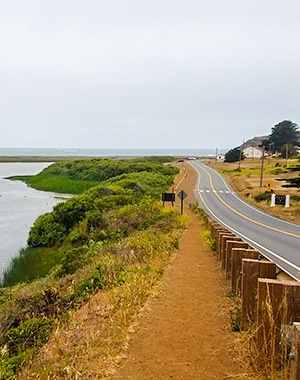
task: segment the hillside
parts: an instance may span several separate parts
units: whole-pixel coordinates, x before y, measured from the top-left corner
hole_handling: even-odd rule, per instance
[[[52,212],[39,217],[30,231],[28,240],[29,248],[23,251],[20,256],[13,261],[11,266],[5,274],[0,294],[0,346],[2,354],[0,358],[0,379],[12,379],[22,365],[32,359],[60,325],[67,322],[72,313],[84,306],[94,294],[100,291],[116,293],[112,312],[120,315],[121,320],[115,319],[116,326],[127,325],[148,296],[153,284],[158,281],[171,255],[178,246],[178,239],[186,225],[186,218],[171,209],[163,209],[160,201],[161,193],[167,190],[173,183],[178,169],[165,163],[167,158],[123,161],[115,164],[108,160],[87,160],[56,164],[44,171],[38,178],[44,183],[46,178],[51,179],[52,187],[56,182],[69,188],[70,178],[76,188],[76,181],[93,181],[94,185],[83,193],[56,205]],[[44,375],[48,378],[47,370],[43,368]],[[128,297],[129,306],[125,301]]]
[[[243,148],[249,146],[260,146],[262,141],[268,139],[268,136],[266,135],[262,135],[264,136],[257,136],[247,140],[240,146]]]

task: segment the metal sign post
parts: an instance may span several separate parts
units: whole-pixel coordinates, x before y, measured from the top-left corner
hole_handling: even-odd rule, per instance
[[[187,196],[187,194],[182,190],[176,195],[180,198],[181,202],[181,216],[183,213],[183,202],[184,200]]]

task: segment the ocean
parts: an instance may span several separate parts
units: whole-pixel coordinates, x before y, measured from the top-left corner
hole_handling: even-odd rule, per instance
[[[187,157],[194,156],[198,157],[209,156],[214,156],[218,153],[226,153],[228,149],[224,148],[161,148],[157,149],[153,148],[133,149],[125,148],[110,148],[88,149],[80,148],[76,149],[68,148],[15,148],[0,148],[0,156],[9,156],[18,157],[27,156],[58,157],[62,156],[95,157],[133,157],[156,156],[170,156]]]

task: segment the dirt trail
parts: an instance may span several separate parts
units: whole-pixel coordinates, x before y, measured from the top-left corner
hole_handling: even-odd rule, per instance
[[[213,254],[201,241],[201,232],[203,228],[198,219],[188,208],[188,204],[194,202],[193,191],[197,173],[185,162],[186,175],[180,186],[189,196],[185,200],[185,213],[189,214],[191,221],[190,225],[180,242],[180,247],[169,268],[164,275],[160,296],[149,301],[141,313],[134,327],[135,331],[131,334],[126,357],[121,363],[116,373],[109,379],[136,380],[169,379],[180,380],[197,379],[201,380],[237,378],[238,368],[234,361],[233,344],[235,336],[230,329],[228,310],[228,300],[225,296],[226,290],[225,281]]]

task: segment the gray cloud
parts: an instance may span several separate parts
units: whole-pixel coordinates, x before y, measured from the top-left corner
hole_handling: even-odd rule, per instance
[[[282,120],[289,119],[299,123],[300,50],[297,43],[300,27],[297,19],[300,11],[300,3],[295,0],[285,2],[277,0],[229,1],[173,1],[81,0],[47,1],[12,0],[0,2],[0,69],[1,77],[0,100],[0,128],[3,133],[1,146],[74,147],[230,147],[238,145],[243,140],[257,135],[270,133],[271,127]]]

